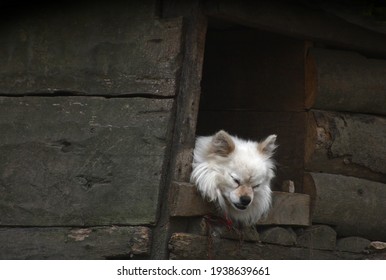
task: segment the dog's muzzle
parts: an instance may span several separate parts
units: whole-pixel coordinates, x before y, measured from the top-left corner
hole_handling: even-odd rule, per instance
[[[240,202],[238,203],[233,203],[236,208],[240,210],[245,210],[251,202],[251,198],[248,196],[241,196],[240,198]]]

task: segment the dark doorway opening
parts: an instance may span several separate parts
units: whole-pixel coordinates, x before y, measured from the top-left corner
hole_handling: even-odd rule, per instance
[[[203,70],[202,87],[196,135],[210,135],[221,129],[225,130],[242,138],[261,140],[271,134],[277,134],[279,147],[275,156],[277,163],[277,175],[273,188],[279,191],[284,180],[292,180],[295,184],[296,192],[302,192],[303,175],[305,122],[306,113],[304,107],[304,65],[306,46],[305,41],[247,27],[231,25],[210,21],[207,33]]]

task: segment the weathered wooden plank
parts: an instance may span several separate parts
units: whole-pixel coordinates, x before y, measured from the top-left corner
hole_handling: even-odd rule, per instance
[[[287,1],[254,1],[212,0],[206,2],[206,12],[209,16],[244,25],[283,34],[312,40],[318,42],[324,42],[334,46],[360,50],[381,55],[385,55],[386,35],[363,28],[314,7],[310,7],[301,3],[295,3]]]
[[[210,213],[216,212],[216,207],[203,199],[198,191],[194,185],[190,183],[178,182],[174,181],[171,186],[170,199],[170,215],[173,216],[183,217],[200,216]]]
[[[321,49],[314,48],[309,51],[306,64],[306,107],[325,110],[338,111],[381,114],[386,115],[386,78],[386,60],[374,59],[369,59],[357,53],[353,52]]]
[[[0,228],[0,259],[98,259],[147,257],[150,251],[151,232],[149,228],[145,227],[114,227],[72,228],[62,228],[58,227],[40,228]]]
[[[242,138],[255,140],[264,139],[267,135],[276,134],[279,146],[276,151],[274,157],[277,163],[276,177],[273,183],[273,190],[281,190],[283,180],[290,180],[294,182],[297,192],[301,193],[302,191],[304,164],[304,147],[306,112],[265,112],[243,111],[200,111],[198,118],[197,131],[197,135],[211,135],[222,128],[231,134],[236,135]]]
[[[273,192],[273,201],[272,208],[267,217],[258,223],[261,225],[299,225],[306,226],[310,225],[310,218],[309,214],[310,204],[310,197],[307,195],[295,193]],[[201,216],[217,212],[213,204],[210,203],[203,200],[194,185],[187,183],[173,182],[173,189],[170,201],[171,216],[182,217]]]
[[[120,224],[151,224],[155,222],[161,176],[168,136],[168,127],[171,107],[173,100],[136,98],[120,99],[110,99],[93,97],[26,97],[22,98],[2,97],[0,101],[0,221],[0,225],[45,226],[61,226],[65,225],[82,226]]]
[[[233,241],[225,239],[220,239],[210,247],[208,245],[208,237],[183,233],[174,233],[171,238],[169,243],[170,259],[208,259],[209,255],[216,259],[258,259],[281,260],[303,260],[312,259],[316,260],[353,259],[366,259],[372,257],[367,254],[358,254],[346,252],[342,252],[304,248],[283,246],[268,244],[245,242]],[[381,255],[374,255],[373,258],[381,257]]]
[[[162,2],[163,17],[171,17],[184,16],[184,28],[183,39],[184,45],[182,46],[183,58],[181,62],[181,71],[178,85],[176,101],[176,112],[175,127],[172,166],[170,170],[173,172],[172,179],[181,181],[188,180],[190,176],[192,157],[193,159],[192,151],[194,147],[195,139],[195,135],[201,90],[202,69],[203,65],[207,26],[207,19],[202,10],[202,3],[198,0],[181,1],[175,0],[166,0]]]
[[[37,8],[33,13],[23,12],[21,7],[2,16],[0,54],[0,93],[10,95],[20,95],[38,93],[54,94],[58,92],[69,92],[74,94],[113,95],[148,94],[166,96],[176,95],[176,80],[180,65],[182,24],[181,18],[169,19],[155,19],[156,1],[152,0],[143,1],[118,1],[106,3],[100,2],[94,3],[91,10],[87,3],[75,3],[67,5],[65,10],[59,5],[46,5],[42,8]]]
[[[318,223],[332,225],[340,236],[360,236],[365,237],[371,240],[377,240],[386,241],[386,207],[385,203],[386,197],[386,185],[381,183],[346,176],[320,173],[309,173],[310,177],[308,188],[314,191],[314,206],[312,218],[313,222]]]
[[[307,121],[307,134],[305,147],[305,168],[311,171],[322,172],[346,175],[358,177],[386,183],[386,118],[370,115],[338,113],[312,110],[309,114]]]
[[[272,207],[266,218],[261,220],[258,224],[263,225],[287,225],[308,226],[311,224],[310,209],[310,196],[308,195],[296,193],[273,192],[273,196]]]
[[[206,44],[201,97],[200,102],[200,110],[254,110],[262,112],[269,111],[304,111],[304,64],[306,49],[306,43],[301,40],[249,28],[240,29],[217,29],[213,28],[208,30]]]

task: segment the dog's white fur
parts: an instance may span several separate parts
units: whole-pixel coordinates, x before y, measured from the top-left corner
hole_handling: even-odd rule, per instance
[[[191,180],[197,187],[203,197],[218,204],[226,216],[236,223],[247,226],[256,224],[260,218],[268,213],[271,203],[271,189],[270,184],[273,177],[275,167],[274,162],[271,158],[276,147],[276,135],[272,135],[268,137],[260,143],[242,139],[230,135],[224,131],[219,131],[215,135],[207,137],[198,137],[194,151],[193,170],[191,176]]]

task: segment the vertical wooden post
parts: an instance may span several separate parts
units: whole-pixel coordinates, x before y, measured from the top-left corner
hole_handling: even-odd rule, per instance
[[[192,152],[195,140],[196,121],[197,117],[201,90],[200,85],[201,81],[205,42],[207,23],[206,17],[203,13],[202,4],[200,0],[179,1],[177,0],[167,0],[162,2],[162,16],[165,18],[170,17],[183,16],[184,22],[183,47],[182,54],[183,52],[182,64],[175,105],[175,112],[173,136],[168,167],[164,170],[165,178],[164,188],[160,193],[160,205],[158,222],[154,230],[153,244],[151,255],[151,259],[164,259],[168,257],[167,244],[174,227],[178,227],[170,220],[169,209],[169,193],[172,180],[183,181],[188,181],[191,170]]]

